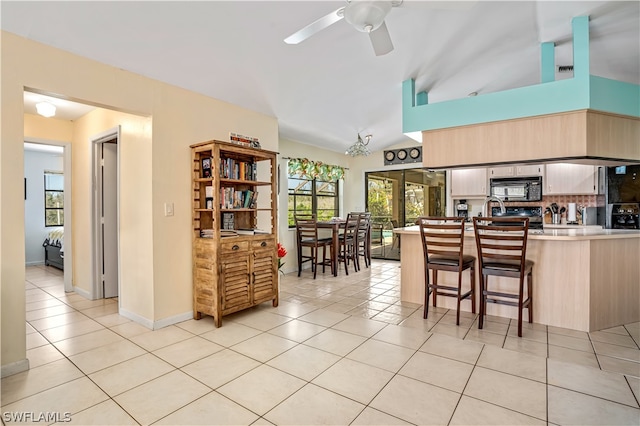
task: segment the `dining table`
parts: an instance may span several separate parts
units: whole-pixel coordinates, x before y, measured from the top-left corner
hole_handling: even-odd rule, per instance
[[[331,250],[332,272],[335,277],[338,273],[338,258],[340,246],[339,241],[339,231],[341,226],[345,224],[346,220],[343,219],[339,220],[333,219],[335,220],[323,221],[317,221],[317,229],[330,229],[332,233],[332,246]]]

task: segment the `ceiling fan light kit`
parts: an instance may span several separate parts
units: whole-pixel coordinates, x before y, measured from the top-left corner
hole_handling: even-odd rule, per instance
[[[350,0],[345,7],[336,10],[320,18],[284,39],[285,43],[290,44],[297,44],[325,29],[344,18],[349,24],[359,31],[368,33],[376,56],[381,56],[393,51],[393,45],[386,24],[384,20],[392,8],[400,6],[404,0],[383,1],[369,0]]]
[[[344,11],[344,17],[346,21],[359,31],[369,33],[379,28],[382,24],[386,16],[390,11],[392,6],[390,1],[374,1],[352,0]]]

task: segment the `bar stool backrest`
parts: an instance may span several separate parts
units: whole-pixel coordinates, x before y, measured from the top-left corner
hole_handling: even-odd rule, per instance
[[[447,217],[421,216],[416,221],[420,228],[421,238],[426,266],[432,257],[443,258],[457,259],[459,267],[463,263],[464,235],[464,218],[460,217]]]
[[[515,267],[523,275],[525,266],[529,217],[478,218],[474,216],[473,221],[478,255],[481,269],[485,268],[511,270]]]

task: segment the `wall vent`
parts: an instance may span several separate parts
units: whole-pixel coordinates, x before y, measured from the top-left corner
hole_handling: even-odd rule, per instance
[[[560,65],[562,66],[558,66],[558,72],[560,73],[571,72],[574,70],[574,66],[572,65]]]

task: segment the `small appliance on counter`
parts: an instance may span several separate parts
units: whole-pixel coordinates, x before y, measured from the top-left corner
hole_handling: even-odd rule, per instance
[[[608,224],[607,228],[618,229],[640,229],[640,203],[621,203],[619,204],[609,204],[607,207],[607,216]]]
[[[605,228],[604,207],[582,207],[581,213],[582,225],[588,226],[595,225],[599,225]]]
[[[466,201],[461,199],[459,203],[456,206],[456,213],[457,217],[464,217],[465,221],[469,221],[468,212],[468,205]]]
[[[566,223],[572,225],[577,225],[578,224],[577,215],[577,204],[575,203],[568,203],[567,208],[567,210]]]

